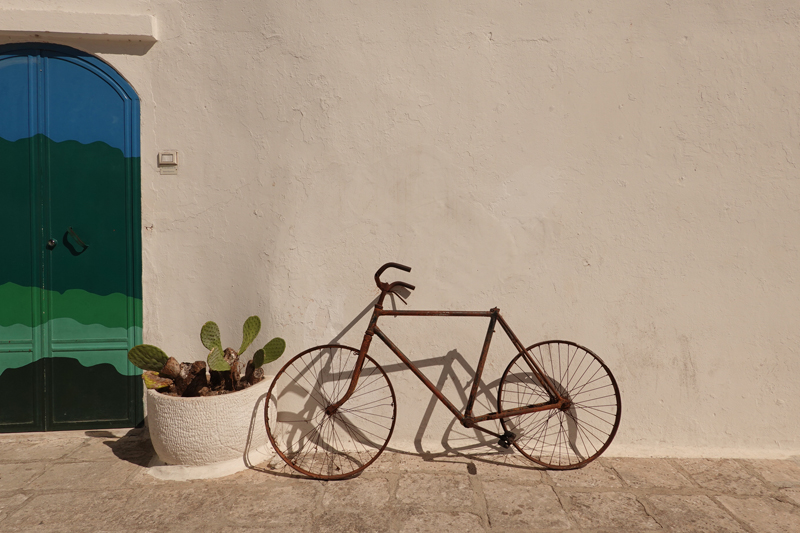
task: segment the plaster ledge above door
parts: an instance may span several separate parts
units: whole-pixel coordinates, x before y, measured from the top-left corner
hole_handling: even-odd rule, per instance
[[[49,10],[20,10],[0,9],[0,37],[21,37],[38,40],[56,37],[65,39],[121,42],[142,42],[153,43],[157,42],[156,19],[150,15],[84,13]]]

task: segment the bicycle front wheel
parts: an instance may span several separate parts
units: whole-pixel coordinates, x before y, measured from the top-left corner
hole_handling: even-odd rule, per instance
[[[613,439],[619,426],[621,411],[620,393],[615,379],[603,361],[590,350],[569,341],[545,341],[529,347],[526,351],[544,372],[558,392],[568,403],[564,409],[552,409],[501,419],[502,428],[515,434],[514,446],[527,458],[548,468],[563,470],[582,467],[603,453]],[[548,390],[536,377],[524,355],[520,353],[510,363],[504,373],[499,386],[498,410],[518,408],[550,401]]]
[[[314,478],[330,480],[346,478],[357,474],[372,463],[384,451],[393,431],[396,413],[396,403],[393,388],[383,369],[370,357],[366,355],[356,388],[350,398],[333,414],[326,413],[327,407],[341,399],[350,385],[358,356],[358,349],[339,345],[327,345],[309,349],[290,360],[276,375],[269,390],[265,410],[265,420],[268,437],[279,456],[291,467],[301,473]]]

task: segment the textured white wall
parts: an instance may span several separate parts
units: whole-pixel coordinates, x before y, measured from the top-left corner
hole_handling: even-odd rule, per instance
[[[799,253],[800,9],[794,1],[759,1],[591,2],[269,1],[86,1],[3,0],[3,8],[154,15],[159,42],[153,44],[62,40],[103,57],[129,79],[141,96],[145,339],[186,360],[205,356],[197,335],[204,320],[217,320],[229,345],[237,344],[244,317],[257,313],[264,319],[263,343],[273,334],[285,336],[291,353],[338,338],[358,346],[365,319],[344,331],[377,294],[370,275],[385,261],[399,261],[415,269],[401,278],[419,287],[409,300],[413,308],[487,309],[497,305],[526,344],[553,337],[573,340],[594,349],[613,369],[623,394],[623,422],[609,454],[772,455],[800,453]],[[461,363],[475,364],[485,326],[445,319],[434,322],[395,319],[387,322],[386,331],[437,380],[444,375],[454,396],[469,380]],[[389,372],[399,394],[399,420],[392,446],[432,450],[475,446],[480,438],[452,423],[450,414],[407,374]],[[166,148],[181,151],[179,176],[157,174],[155,153]],[[494,384],[513,349],[497,343],[498,363],[490,366],[485,382]],[[394,362],[377,350],[377,360],[389,366]]]

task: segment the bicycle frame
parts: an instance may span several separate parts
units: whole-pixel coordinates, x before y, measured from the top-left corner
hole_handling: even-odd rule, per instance
[[[603,453],[611,442],[619,426],[621,408],[619,387],[605,363],[593,352],[570,341],[544,341],[525,348],[496,308],[482,311],[384,310],[385,297],[391,294],[406,302],[396,289],[415,290],[415,286],[404,281],[383,282],[380,277],[389,267],[410,273],[410,267],[397,263],[385,263],[373,276],[380,292],[359,349],[333,344],[313,347],[300,353],[284,365],[273,380],[264,410],[267,434],[277,453],[292,469],[316,479],[342,479],[356,475],[371,464],[385,450],[394,430],[398,407],[394,390],[388,375],[368,352],[376,335],[453,415],[464,426],[499,438],[498,445],[507,449],[512,446],[528,459],[547,468],[562,470],[579,468]],[[382,316],[401,317],[476,317],[490,320],[469,394],[462,412],[419,370],[378,325]],[[492,338],[499,325],[517,350],[499,380],[496,411],[480,414],[473,413]],[[500,421],[489,426],[501,433],[483,427],[483,422]],[[493,409],[482,405],[480,411]]]
[[[347,391],[341,399],[327,408],[325,413],[332,415],[347,401],[356,388],[366,354],[375,335],[392,351],[453,414],[465,428],[473,428],[503,439],[508,437],[477,425],[482,422],[553,409],[567,409],[572,405],[569,400],[561,396],[549,378],[527,351],[500,314],[499,309],[495,307],[488,311],[458,311],[384,310],[382,304],[386,294],[391,291],[383,290],[374,308],[372,316],[359,350],[351,382]],[[392,341],[376,324],[381,316],[454,317],[482,317],[491,318],[476,371],[470,394],[463,415]],[[492,338],[497,322],[501,326],[517,350],[522,353],[533,374],[549,393],[550,401],[507,410],[501,410],[477,416],[473,415],[472,411]]]

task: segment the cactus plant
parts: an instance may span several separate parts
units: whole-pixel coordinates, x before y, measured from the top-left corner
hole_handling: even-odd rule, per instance
[[[210,369],[214,371],[223,372],[231,370],[231,366],[226,362],[223,356],[223,353],[219,347],[214,347],[207,357],[208,364]]]
[[[202,344],[208,349],[212,350],[217,347],[221,353],[222,351],[220,332],[218,325],[212,321],[208,321],[202,326],[200,335]]]
[[[241,354],[246,350],[260,332],[261,324],[259,317],[255,316],[250,316],[245,322],[243,326],[243,338],[241,346],[237,353]]]
[[[143,344],[133,347],[128,353],[128,360],[140,369],[158,372],[163,368],[169,358],[162,350],[155,346]]]
[[[274,338],[255,353],[252,360],[246,366],[246,374],[243,378],[240,373],[239,357],[252,343],[260,332],[261,322],[256,315],[247,318],[243,325],[243,338],[238,352],[230,348],[223,350],[219,327],[214,321],[208,321],[201,327],[200,338],[203,345],[210,351],[207,357],[211,380],[209,384],[204,362],[188,363],[179,363],[173,358],[169,358],[161,349],[151,345],[137,345],[128,352],[128,358],[135,365],[144,370],[143,380],[147,388],[175,395],[203,395],[211,393],[232,392],[240,388],[251,385],[263,378],[263,370],[258,370],[265,364],[276,360],[283,354],[286,344],[282,338]]]
[[[143,372],[142,377],[145,384],[146,388],[151,389],[163,389],[168,387],[174,383],[172,379],[160,376],[157,372],[148,370]]]
[[[254,354],[253,361],[255,368],[259,368],[264,364],[269,363],[279,358],[285,350],[286,344],[284,340],[276,337],[269,342],[261,349],[260,349]]]

